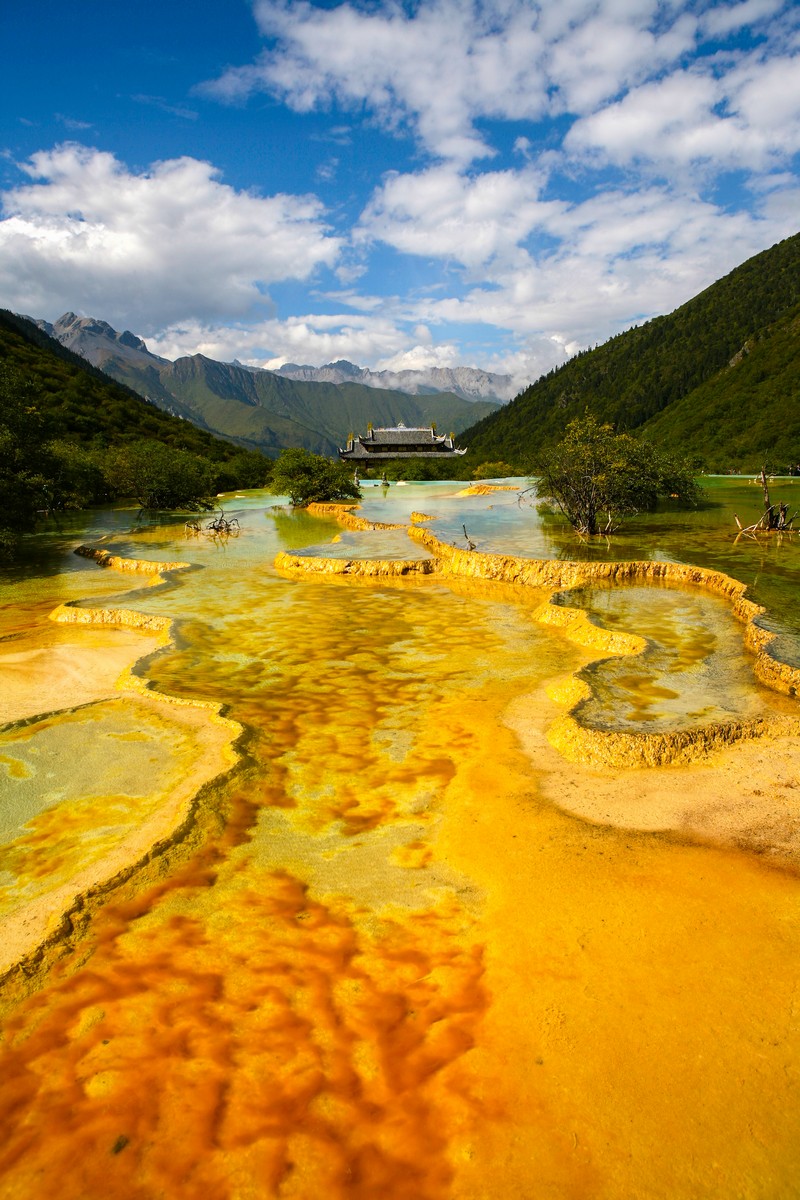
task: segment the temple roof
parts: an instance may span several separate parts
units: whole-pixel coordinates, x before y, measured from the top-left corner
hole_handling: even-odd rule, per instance
[[[437,435],[434,427],[407,427],[401,424],[394,427],[369,429],[365,435],[348,439],[347,447],[339,449],[340,458],[346,460],[354,459],[365,460],[442,455],[463,454],[467,452],[454,446],[453,435]]]

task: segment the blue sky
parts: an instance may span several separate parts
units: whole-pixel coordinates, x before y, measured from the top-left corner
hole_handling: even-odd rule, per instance
[[[194,352],[270,366],[292,361],[317,365],[340,357],[377,368],[467,365],[511,373],[519,385],[632,324],[673,309],[747,258],[800,229],[800,6],[780,0],[743,0],[725,4],[671,0],[430,0],[397,4],[296,0],[207,0],[202,3],[37,0],[35,7],[5,4],[0,31],[5,51],[0,110],[0,306],[52,320],[68,309],[131,329],[167,358]]]

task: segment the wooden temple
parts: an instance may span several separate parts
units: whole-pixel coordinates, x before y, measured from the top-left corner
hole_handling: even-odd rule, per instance
[[[339,459],[355,462],[359,466],[375,461],[403,458],[457,456],[466,454],[466,449],[455,447],[453,434],[438,435],[433,425],[426,427],[409,427],[402,424],[389,428],[374,428],[370,426],[365,435],[356,437],[350,435],[345,448],[339,448]]]

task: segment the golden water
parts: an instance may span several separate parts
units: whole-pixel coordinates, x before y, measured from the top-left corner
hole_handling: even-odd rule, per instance
[[[654,1197],[790,1197],[800,1194],[800,955],[800,885],[789,866],[676,830],[658,835],[579,820],[551,802],[554,769],[564,792],[587,776],[562,758],[532,758],[509,725],[511,709],[548,727],[563,709],[547,692],[597,656],[536,619],[545,595],[534,590],[425,578],[379,580],[280,577],[270,566],[275,551],[340,537],[334,523],[265,515],[245,505],[243,537],[224,545],[183,542],[179,531],[151,530],[118,544],[121,552],[201,564],[169,586],[127,594],[129,607],[178,617],[175,645],[144,662],[143,674],[158,692],[186,700],[215,700],[245,729],[238,768],[203,791],[191,821],[109,888],[106,880],[28,974],[8,976],[0,1101],[0,1197],[149,1200],[154,1197],[450,1200]],[[16,889],[55,886],[76,853],[112,854],[126,825],[157,806],[186,768],[195,732],[169,733],[169,713],[137,718],[148,697],[122,697],[6,733],[7,780],[28,789],[34,768],[52,775],[45,802],[19,809],[0,867]],[[624,659],[607,696],[627,695],[626,723],[692,715],[698,671],[714,674],[709,706],[792,705],[756,686],[724,603],[683,595],[692,620],[670,624],[670,610],[654,611],[649,592],[604,615],[667,645],[656,669]],[[116,746],[112,759],[97,750],[97,730]],[[642,772],[617,772],[635,794]],[[42,613],[56,584],[40,581]],[[95,754],[81,761],[80,726]],[[5,626],[15,629],[11,594]]]

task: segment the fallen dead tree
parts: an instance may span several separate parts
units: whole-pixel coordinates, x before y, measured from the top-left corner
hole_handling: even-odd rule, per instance
[[[758,533],[779,532],[793,533],[797,532],[794,528],[794,522],[798,515],[797,510],[790,519],[788,513],[788,505],[782,501],[776,504],[771,502],[766,467],[761,467],[760,480],[764,498],[764,512],[758,521],[748,526],[743,526],[737,514],[733,514],[740,533],[737,537],[741,535],[749,536],[757,540]]]
[[[224,510],[220,510],[219,514],[215,514],[212,520],[206,523],[204,528],[199,520],[193,519],[187,521],[184,526],[184,531],[190,535],[198,535],[202,533],[212,536],[238,534],[240,529],[237,517],[225,518]]]

